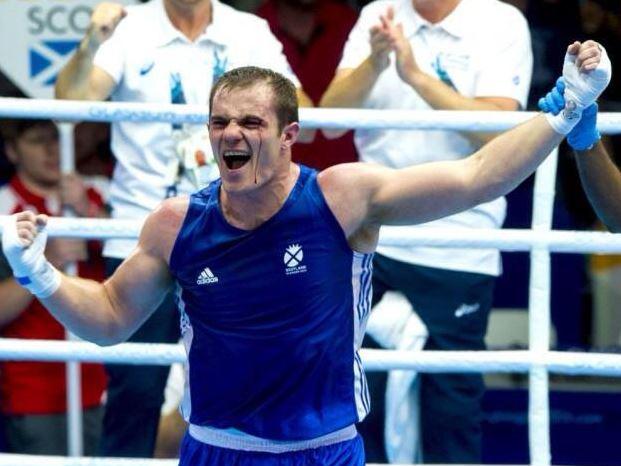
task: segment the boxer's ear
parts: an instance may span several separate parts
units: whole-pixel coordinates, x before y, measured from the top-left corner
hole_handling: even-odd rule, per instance
[[[297,140],[299,135],[300,129],[299,123],[293,122],[285,126],[282,131],[281,136],[281,150],[290,149]]]

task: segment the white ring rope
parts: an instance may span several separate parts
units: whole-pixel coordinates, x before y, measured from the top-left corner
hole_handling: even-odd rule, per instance
[[[432,130],[447,129],[463,131],[503,131],[519,124],[535,115],[537,112],[445,111],[431,110],[425,111],[403,110],[339,109],[301,108],[300,113],[300,125],[307,128],[346,129],[423,129]],[[6,98],[0,98],[0,118],[48,118],[66,121],[132,121],[200,124],[207,122],[208,114],[206,106],[190,105],[116,102],[95,102],[17,98]],[[598,115],[598,128],[603,133],[621,133],[621,114],[603,112]]]
[[[409,370],[431,373],[456,372],[471,373],[518,373],[527,372],[532,366],[541,366],[554,373],[569,375],[610,376],[621,376],[621,354],[544,351],[410,351],[362,349],[361,354],[365,369],[370,371]],[[37,361],[55,362],[62,361],[97,362],[101,363],[169,365],[173,363],[182,363],[186,361],[186,355],[183,346],[179,344],[126,343],[107,347],[101,347],[89,342],[45,340],[0,339],[0,360]]]
[[[0,466],[100,466],[178,466],[178,460],[162,459],[120,458],[100,458],[78,457],[71,458],[58,456],[25,455],[13,454],[0,454]]]
[[[538,231],[526,229],[483,229],[461,228],[422,228],[416,231],[400,232],[387,232],[383,237],[382,246],[411,246],[481,248],[495,248],[500,250],[513,252],[526,251],[536,248],[546,248],[552,252],[575,253],[621,253],[621,234],[614,234],[606,232],[590,232],[557,230],[547,231]],[[66,237],[92,239],[128,238],[133,239],[138,237],[142,222],[133,220],[87,219],[52,217],[48,227],[49,237]],[[4,223],[8,220],[8,216],[0,216],[0,234]]]

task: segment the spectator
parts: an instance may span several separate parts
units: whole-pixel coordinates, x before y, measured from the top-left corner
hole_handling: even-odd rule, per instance
[[[115,3],[101,3],[93,11],[90,27],[77,51],[59,74],[56,84],[56,97],[67,99],[133,101],[206,105],[212,83],[227,70],[245,64],[258,64],[283,72],[297,83],[282,52],[282,46],[273,36],[265,22],[253,15],[237,11],[217,0],[197,0],[190,2],[171,0],[153,0],[143,4],[125,8]],[[126,121],[112,123],[111,146],[116,159],[110,194],[112,217],[142,219],[165,197],[190,192],[216,176],[215,165],[208,163],[200,168],[197,160],[205,155],[209,162],[211,150],[206,140],[205,125],[185,125]],[[152,457],[165,385],[169,368],[157,366],[108,365],[109,382],[101,454],[105,456],[134,457]],[[179,336],[179,323],[171,293],[157,311],[129,340],[136,342],[177,343]],[[135,247],[136,241],[115,239],[107,241],[104,250],[108,276]],[[302,103],[309,103],[308,98],[298,88],[298,96]]]
[[[318,104],[333,76],[340,59],[343,47],[350,31],[357,19],[357,13],[345,3],[335,0],[268,0],[259,7],[257,14],[267,20],[273,33],[283,45],[283,51],[306,92],[314,105]],[[349,131],[340,138],[328,142],[320,132],[311,144],[299,144],[293,147],[293,160],[321,170],[337,163],[352,162],[358,159],[353,140],[353,132]]]
[[[7,215],[26,209],[50,215],[59,215],[61,205],[73,208],[79,216],[105,216],[106,212],[101,197],[94,189],[87,188],[77,176],[73,175],[60,180],[58,133],[55,125],[50,120],[20,120],[3,123],[7,154],[17,171],[7,184],[0,189],[0,214]],[[4,419],[7,450],[13,453],[56,455],[67,455],[65,363],[1,361],[0,405]],[[27,292],[16,282],[4,256],[0,253],[0,292],[3,302],[0,318],[0,335],[8,338],[65,340],[65,329],[48,312],[39,301]],[[101,428],[101,400],[105,385],[104,367],[99,364],[83,364],[82,369],[82,392],[85,454],[92,455],[96,454]],[[57,267],[62,268],[67,264],[77,261],[80,276],[103,280],[103,266],[101,258],[101,243],[94,241],[51,239],[45,252]]]
[[[322,99],[321,106],[406,109],[473,110],[517,110],[526,104],[532,67],[532,57],[528,27],[524,17],[514,7],[495,0],[382,1],[367,4],[349,37],[337,74]],[[495,278],[501,271],[499,251],[479,250],[379,247],[374,264],[374,302],[378,301],[386,290],[395,289],[404,293],[426,326],[429,334],[425,348],[436,350],[483,350]],[[422,461],[426,463],[481,463],[481,403],[484,387],[481,375],[447,374],[422,374],[420,382],[421,412]],[[398,168],[440,159],[459,159],[471,153],[493,135],[475,133],[403,131],[356,131],[355,141],[362,160]],[[506,202],[499,198],[462,213],[422,225],[428,227],[501,228]],[[384,451],[368,451],[368,461],[386,462]],[[373,445],[368,436],[364,437],[368,445]],[[365,435],[366,425],[360,430]]]

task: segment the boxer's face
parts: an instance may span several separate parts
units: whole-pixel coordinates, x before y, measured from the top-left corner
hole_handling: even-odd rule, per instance
[[[275,101],[272,89],[266,83],[258,83],[246,88],[221,89],[214,95],[209,122],[209,136],[214,155],[217,161],[223,188],[227,190],[240,192],[253,190],[268,183],[279,175],[288,171],[291,157],[289,140],[297,136],[297,122],[280,129],[275,106]]]
[[[280,129],[272,90],[266,83],[258,83],[246,88],[221,89],[214,95],[209,123],[210,140],[220,172],[223,188],[229,191],[243,191],[252,190],[267,183],[279,175],[288,171],[290,160],[290,145],[284,143],[292,137],[292,130],[297,137],[297,122]]]

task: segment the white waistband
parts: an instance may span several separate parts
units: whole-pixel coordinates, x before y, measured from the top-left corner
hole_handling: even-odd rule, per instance
[[[238,450],[274,453],[281,453],[316,448],[333,444],[353,439],[357,434],[357,430],[353,424],[349,426],[323,436],[307,440],[297,441],[282,441],[265,439],[249,435],[233,429],[218,429],[205,426],[198,426],[190,423],[189,430],[189,434],[195,439],[199,441],[213,446]]]

